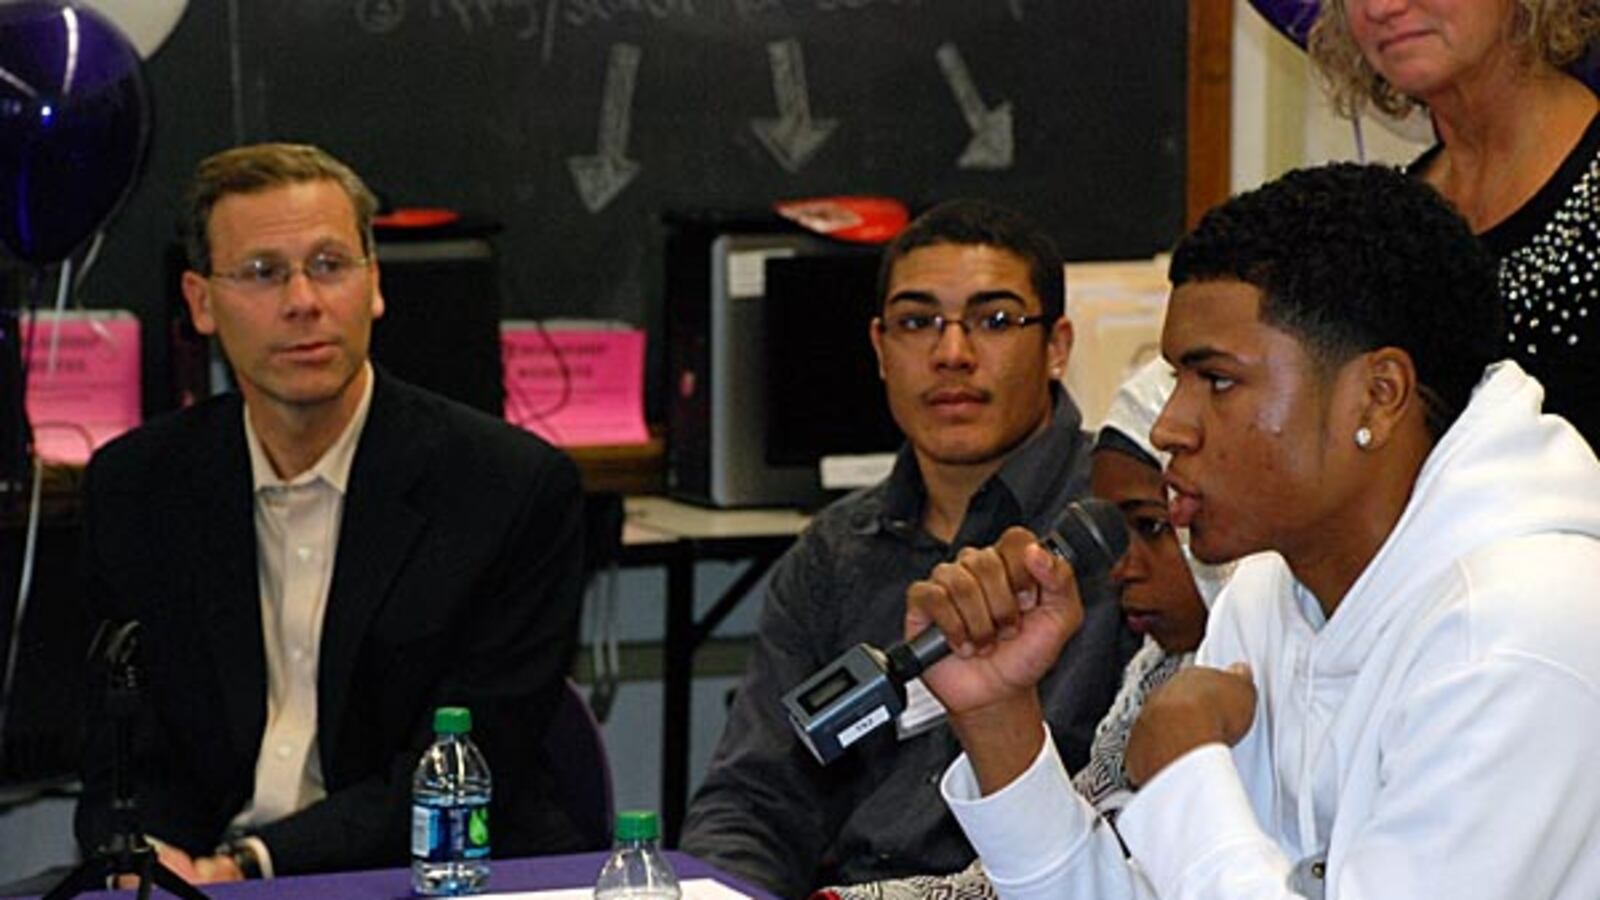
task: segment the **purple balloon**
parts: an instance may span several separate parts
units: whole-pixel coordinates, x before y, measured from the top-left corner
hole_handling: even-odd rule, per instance
[[[0,5],[0,240],[19,258],[39,264],[64,259],[104,222],[127,194],[141,163],[148,133],[149,110],[138,52],[120,31],[90,9],[33,1]]]
[[[1277,30],[1303,49],[1306,47],[1308,35],[1319,14],[1320,4],[1317,0],[1250,0],[1253,7]]]
[[[1600,94],[1600,41],[1589,46],[1587,53],[1568,67],[1568,71],[1581,80],[1593,91]]]

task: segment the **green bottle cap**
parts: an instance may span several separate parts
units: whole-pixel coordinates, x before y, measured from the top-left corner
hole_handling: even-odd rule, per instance
[[[472,725],[470,709],[463,707],[438,707],[434,714],[434,729],[435,733],[458,735],[470,732]]]
[[[659,838],[659,827],[657,814],[653,811],[631,810],[616,813],[615,836],[618,841],[637,840],[653,840]]]

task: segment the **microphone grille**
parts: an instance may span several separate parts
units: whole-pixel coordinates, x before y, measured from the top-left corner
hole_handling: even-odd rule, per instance
[[[1114,504],[1099,498],[1087,498],[1070,505],[1057,520],[1055,531],[1045,540],[1053,551],[1067,559],[1080,576],[1096,575],[1109,570],[1128,549],[1129,537],[1122,514]]]

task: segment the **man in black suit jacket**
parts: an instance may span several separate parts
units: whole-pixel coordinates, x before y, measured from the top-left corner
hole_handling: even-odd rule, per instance
[[[367,358],[371,322],[383,309],[370,227],[375,201],[355,173],[315,147],[262,145],[227,151],[202,162],[191,199],[190,266],[182,287],[198,330],[218,336],[241,389],[148,425],[105,447],[90,464],[87,484],[86,561],[91,601],[99,615],[143,623],[144,713],[136,735],[135,766],[142,825],[168,865],[193,882],[400,864],[408,849],[410,780],[438,705],[467,705],[495,779],[491,823],[496,856],[576,849],[576,834],[555,803],[538,746],[574,652],[581,589],[581,492],[572,462],[536,437],[376,371]],[[77,826],[81,843],[94,848],[110,829],[109,739],[102,726],[90,741]]]

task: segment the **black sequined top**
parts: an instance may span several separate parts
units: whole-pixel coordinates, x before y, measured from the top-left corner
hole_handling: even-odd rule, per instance
[[[1545,411],[1560,414],[1573,423],[1593,447],[1600,447],[1600,119],[1597,115],[1555,174],[1529,201],[1503,221],[1479,235],[1499,262],[1499,288],[1506,304],[1507,353],[1546,387]],[[1407,167],[1413,175],[1424,171],[1441,149],[1436,145]]]

